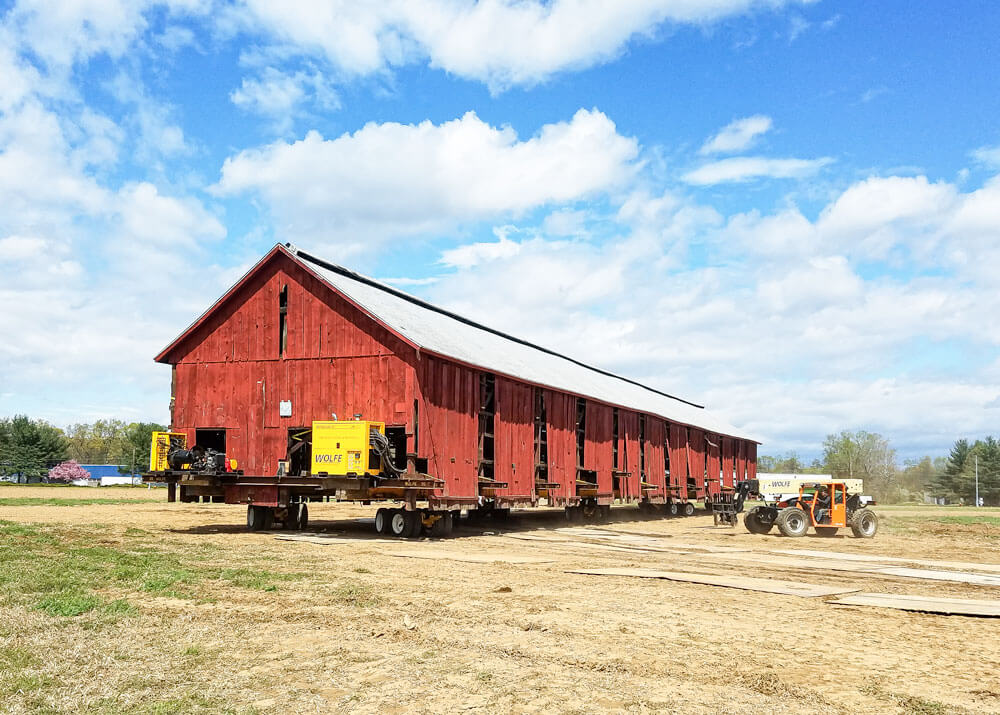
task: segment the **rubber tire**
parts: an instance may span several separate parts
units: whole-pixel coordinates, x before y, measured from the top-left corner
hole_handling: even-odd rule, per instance
[[[756,508],[744,514],[744,524],[747,530],[752,533],[761,535],[769,533],[775,522],[764,522],[760,518]]]
[[[810,525],[810,520],[805,511],[797,507],[788,507],[779,512],[775,522],[780,532],[787,537],[801,537],[806,534]]]
[[[391,535],[391,523],[393,512],[394,510],[386,508],[379,508],[376,513],[375,518],[375,529],[377,533],[384,535]]]
[[[273,529],[275,512],[274,508],[270,507],[260,507],[264,510],[263,522],[264,526],[263,527],[264,530],[268,530]]]
[[[430,529],[430,536],[434,538],[445,538],[451,535],[453,527],[453,520],[450,512],[445,512],[436,520]]]
[[[822,526],[815,527],[815,531],[818,536],[825,537],[835,537],[838,532],[838,527]]]
[[[694,515],[695,511],[694,504],[690,502],[686,502],[683,506],[683,512],[684,516],[690,516]]]
[[[247,508],[247,529],[252,532],[264,530],[264,508],[250,504]]]
[[[879,524],[877,515],[871,510],[867,508],[863,508],[853,513],[851,518],[850,527],[854,536],[858,538],[873,538],[877,532]]]
[[[574,524],[582,523],[583,517],[582,509],[578,506],[567,506],[565,509],[566,518],[569,523]]]
[[[298,515],[299,513],[299,503],[289,503],[286,509],[286,515],[282,525],[283,529],[288,530],[299,530],[299,525]]]
[[[400,537],[404,537],[407,530],[408,522],[405,516],[406,512],[399,509],[392,509],[390,516],[390,532],[393,536]]]
[[[298,530],[306,530],[309,522],[308,507],[304,501],[299,504],[298,526]]]
[[[420,536],[423,529],[422,512],[416,511],[405,511],[404,515],[406,519],[407,526],[403,535],[406,538],[416,538]]]
[[[669,504],[667,512],[669,516],[674,517],[678,515],[679,511],[678,503],[673,501]]]

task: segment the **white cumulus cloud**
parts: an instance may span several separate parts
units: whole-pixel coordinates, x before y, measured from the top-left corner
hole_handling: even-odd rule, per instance
[[[618,133],[614,123],[600,111],[580,110],[568,121],[544,125],[536,135],[522,140],[511,127],[492,127],[471,112],[458,119],[438,124],[371,123],[353,133],[326,140],[315,130],[296,142],[279,141],[259,149],[247,150],[227,159],[215,191],[223,195],[256,193],[264,200],[281,235],[295,241],[310,240],[328,243],[375,242],[388,236],[411,235],[451,226],[457,222],[517,214],[539,206],[569,202],[607,192],[625,183],[637,169],[638,142]]]
[[[771,130],[773,122],[770,117],[763,115],[755,115],[735,120],[729,124],[705,142],[700,151],[701,154],[728,153],[743,151],[753,144],[756,138]]]
[[[825,166],[833,162],[833,158],[825,157],[815,159],[779,158],[755,157],[733,157],[706,164],[684,174],[683,181],[695,185],[712,185],[726,183],[736,183],[765,178],[781,179],[788,178],[801,178],[815,174]]]
[[[278,4],[262,0],[246,0],[248,26],[284,45],[298,47],[302,53],[323,55],[339,70],[362,75],[421,60],[457,76],[483,81],[494,89],[538,83],[557,72],[588,67],[618,56],[634,36],[650,36],[667,23],[701,26],[726,17],[808,1],[802,0],[622,0],[612,3],[601,0],[479,0],[385,0],[373,2],[291,0]]]

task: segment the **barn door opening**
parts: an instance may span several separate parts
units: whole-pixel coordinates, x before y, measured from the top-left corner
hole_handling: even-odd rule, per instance
[[[495,395],[495,379],[493,374],[480,374],[480,391],[478,425],[479,467],[478,471],[480,480],[494,481],[494,474],[495,448],[494,435],[496,404]]]
[[[576,444],[577,466],[577,480],[578,494],[581,489],[592,490],[597,488],[597,472],[586,469],[585,460],[587,406],[586,399],[578,398],[576,402]]]
[[[195,445],[207,449],[211,449],[224,454],[226,450],[226,429],[195,429]]]
[[[402,471],[406,471],[407,465],[406,444],[407,438],[405,425],[387,426],[385,432],[387,438],[389,442],[391,459],[393,465],[398,469]]]
[[[287,474],[298,476],[307,476],[310,472],[312,460],[312,433],[311,428],[305,427],[287,429],[287,450],[286,454],[287,468]]]
[[[536,491],[545,491],[546,496],[549,483],[548,474],[548,439],[547,420],[545,400],[545,392],[537,386],[534,390],[534,454]]]

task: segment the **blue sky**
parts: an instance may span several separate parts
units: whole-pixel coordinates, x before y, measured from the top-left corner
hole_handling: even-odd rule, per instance
[[[958,437],[996,433],[1000,411],[1000,277],[1000,52],[1000,7],[987,1],[946,4],[718,0],[518,3],[441,0],[366,3],[83,0],[77,3],[0,2],[0,301],[0,413],[26,412],[61,425],[103,417],[166,420],[170,371],[151,357],[276,241],[289,241],[471,316],[704,404],[765,439],[764,452],[815,455],[826,433],[859,427],[884,433],[905,457],[941,453]]]

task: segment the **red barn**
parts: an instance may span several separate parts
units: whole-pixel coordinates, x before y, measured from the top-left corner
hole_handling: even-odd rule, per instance
[[[273,475],[288,454],[291,436],[308,429],[314,420],[349,419],[384,421],[398,461],[412,472],[426,473],[445,481],[436,498],[446,508],[488,501],[497,508],[541,503],[572,506],[586,499],[601,504],[619,501],[682,505],[754,474],[757,441],[694,404],[486,327],[290,247],[277,245],[155,359],[172,366],[171,421],[173,430],[187,433],[190,441],[225,451],[248,474]]]

